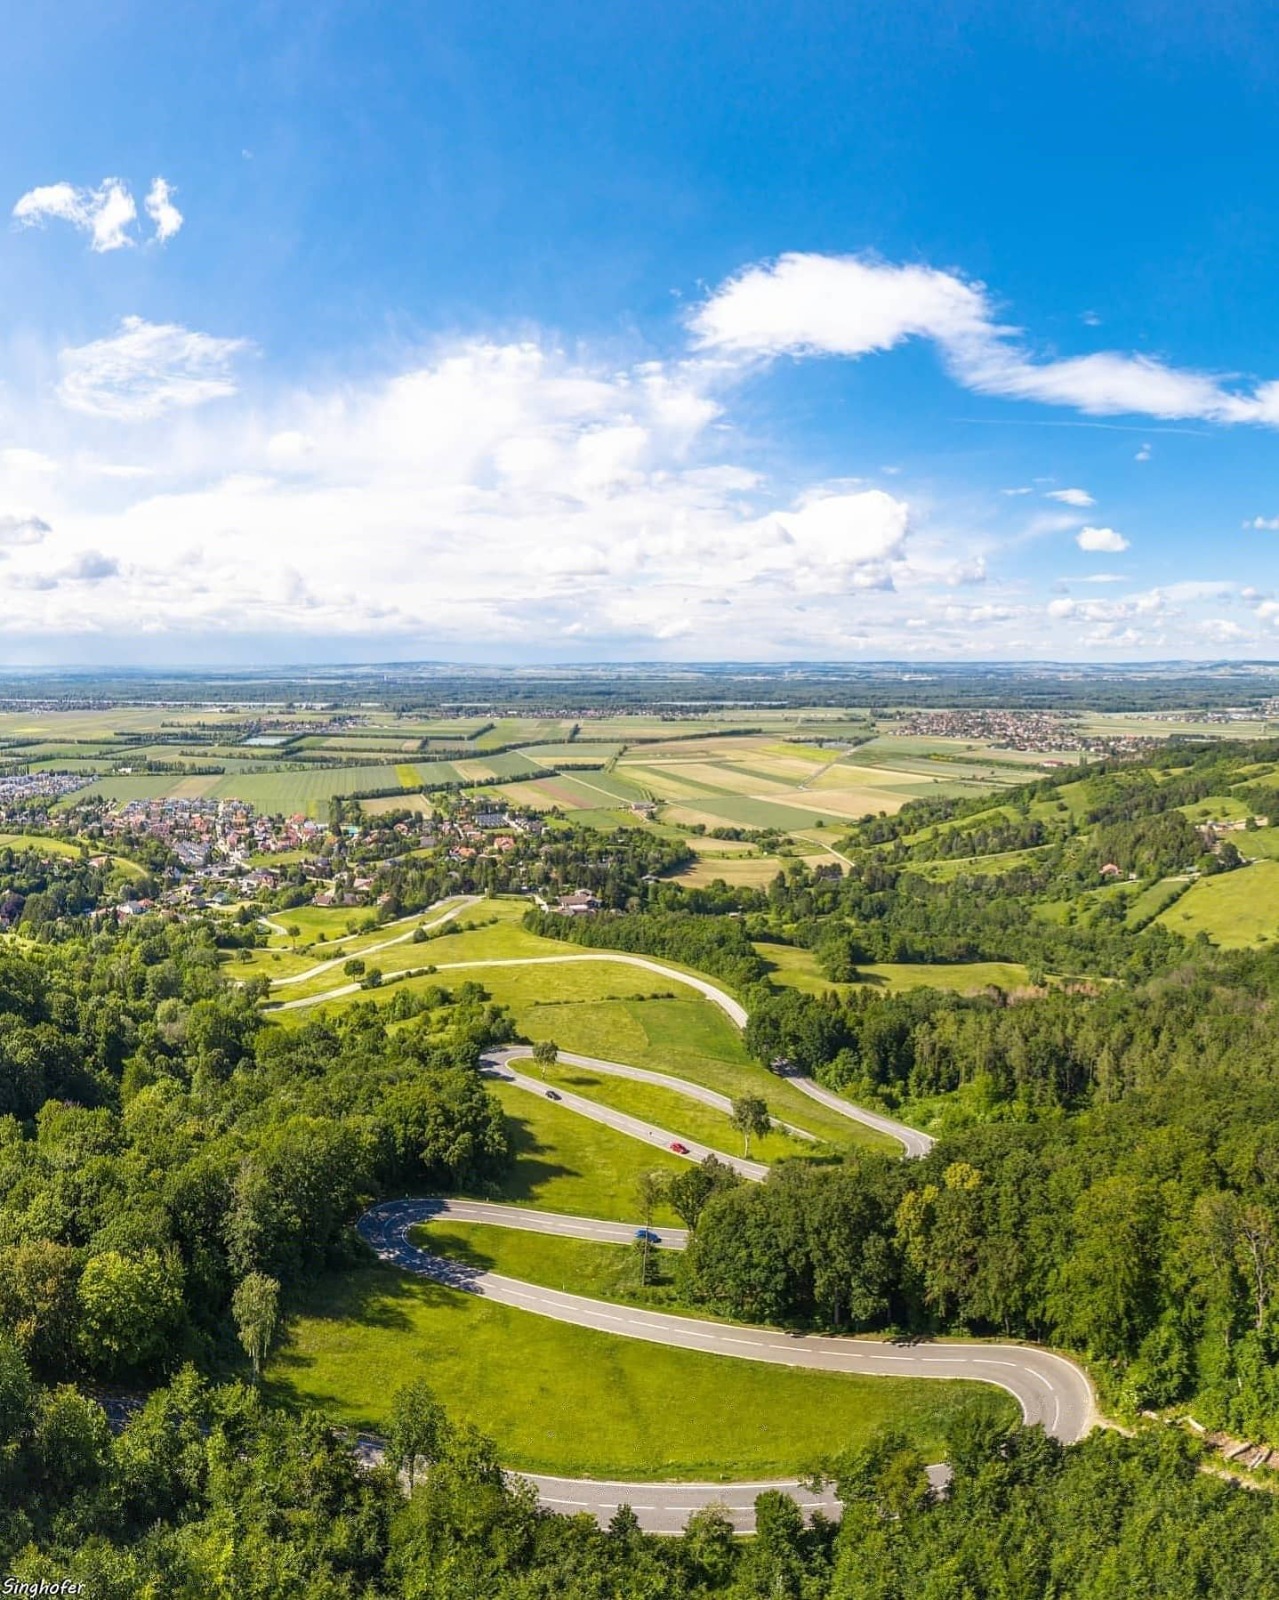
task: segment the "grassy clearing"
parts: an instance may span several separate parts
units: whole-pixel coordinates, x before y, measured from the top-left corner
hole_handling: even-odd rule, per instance
[[[1136,896],[1129,906],[1125,918],[1126,924],[1131,927],[1139,925],[1151,920],[1160,912],[1166,909],[1181,896],[1187,886],[1185,878],[1164,878],[1151,885]]]
[[[732,1097],[749,1092],[763,1096],[773,1117],[788,1121],[833,1144],[862,1146],[897,1153],[898,1144],[828,1110],[748,1057],[736,1028],[717,1008],[700,998],[660,1000],[602,1000],[586,1005],[545,1000],[533,1010],[517,1003],[512,1006],[520,1030],[532,1038],[553,1039],[564,1049],[644,1067],[697,1083]],[[495,986],[494,998],[503,998]]]
[[[355,1427],[385,1429],[391,1396],[399,1385],[423,1377],[445,1401],[454,1418],[470,1420],[495,1440],[503,1461],[517,1469],[579,1475],[732,1479],[804,1471],[836,1448],[865,1441],[876,1428],[891,1425],[907,1433],[932,1460],[941,1447],[946,1419],[977,1396],[1001,1418],[1014,1419],[1012,1400],[979,1385],[813,1373],[645,1344],[563,1324],[498,1305],[381,1266],[327,1278],[310,1291],[289,1325],[287,1340],[268,1366],[267,1391],[276,1400],[316,1406]]]
[[[952,881],[958,877],[970,875],[998,875],[1033,865],[1052,845],[1044,845],[980,856],[957,858],[927,862],[912,863],[910,870],[938,881]]]
[[[672,881],[687,886],[705,886],[719,879],[732,886],[767,887],[784,867],[784,863],[772,856],[703,856],[690,867],[672,877]]]
[[[24,834],[0,833],[0,849],[10,849],[18,853],[32,851],[45,858],[54,856],[79,859],[81,852],[80,845],[70,841],[39,834]],[[133,864],[116,857],[117,864],[127,867]]]
[[[649,1251],[649,1285],[640,1285],[639,1251],[634,1245],[617,1245],[446,1219],[410,1230],[411,1242],[442,1257],[544,1287],[632,1305],[684,1311],[701,1317],[704,1312],[681,1302],[672,1277],[678,1256],[670,1251]]]
[[[869,964],[859,967],[860,983],[895,990],[929,987],[959,993],[974,993],[992,985],[1007,990],[1026,986],[1030,982],[1026,966],[1016,963],[975,962],[951,964],[917,964],[887,963]],[[772,981],[816,994],[832,990],[847,992],[856,985],[833,983],[824,977],[814,952],[789,946],[761,943],[755,947],[772,967]]]
[[[524,1073],[557,1088],[562,1088],[731,1155],[744,1155],[741,1136],[733,1129],[727,1115],[673,1090],[596,1072],[562,1062],[541,1072],[531,1061],[518,1067]],[[813,1155],[814,1146],[777,1130],[762,1139],[751,1140],[750,1158],[770,1164],[783,1159]]]
[[[537,1209],[611,1220],[630,1221],[636,1214],[635,1188],[641,1173],[652,1170],[675,1172],[687,1170],[687,1161],[647,1145],[509,1083],[496,1082],[489,1085],[504,1107],[508,1140],[516,1158],[496,1198]],[[660,1207],[656,1218],[664,1225],[675,1225],[678,1219],[665,1207]]]
[[[1279,936],[1279,861],[1263,859],[1237,871],[1199,880],[1157,919],[1163,926],[1190,939],[1201,932],[1221,948],[1237,948],[1261,943]]]

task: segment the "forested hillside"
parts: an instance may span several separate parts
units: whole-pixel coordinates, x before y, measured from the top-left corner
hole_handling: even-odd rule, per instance
[[[548,1513],[502,1476],[494,1448],[439,1397],[416,1400],[432,1468],[409,1502],[388,1467],[358,1467],[350,1440],[323,1415],[279,1409],[256,1379],[264,1353],[306,1286],[368,1258],[350,1224],[381,1195],[491,1190],[512,1162],[500,1104],[477,1070],[480,1051],[513,1036],[512,1018],[466,973],[285,1024],[261,1008],[268,980],[234,981],[248,920],[146,916],[121,926],[85,915],[96,888],[79,862],[50,873],[25,854],[6,863],[49,910],[0,956],[0,1544],[19,1577],[73,1573],[95,1596],[176,1595],[649,1596],[1210,1595],[1274,1593],[1275,1500],[1204,1475],[1199,1442],[1178,1420],[1279,1445],[1279,1043],[1279,903],[1274,939],[1178,932],[1177,911],[1203,888],[1264,866],[1276,748],[1216,746],[1132,765],[1063,772],[986,802],[926,802],[853,829],[828,864],[794,862],[765,889],[670,883],[682,847],[593,836],[559,841],[547,877],[589,869],[605,909],[578,919],[530,910],[527,930],[582,946],[646,954],[711,976],[747,1004],[746,1046],[757,1062],[909,1118],[938,1140],[920,1162],[849,1150],[841,1161],[781,1160],[762,1184],[689,1174],[671,1191],[693,1233],[673,1280],[687,1306],[796,1329],[1024,1337],[1086,1359],[1107,1412],[1138,1431],[1061,1447],[1035,1430],[996,1431],[976,1416],[950,1430],[951,1494],[934,1497],[915,1449],[894,1434],[812,1464],[838,1484],[843,1524],[804,1520],[784,1495],[762,1498],[756,1539],[743,1544],[715,1512],[698,1513],[679,1539],[651,1538],[620,1514],[610,1529]],[[433,864],[391,867],[398,909],[456,885]],[[938,987],[967,961],[1016,963],[1024,983]],[[785,957],[811,963],[808,988],[792,986]],[[388,1459],[404,1461],[412,1395]]]

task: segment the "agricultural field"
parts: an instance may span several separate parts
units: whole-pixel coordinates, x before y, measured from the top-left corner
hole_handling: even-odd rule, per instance
[[[1214,944],[1227,949],[1254,945],[1279,938],[1279,860],[1263,859],[1238,870],[1198,880],[1158,918],[1158,922],[1184,937],[1193,938],[1202,931]]]
[[[795,834],[819,824],[836,827],[872,813],[898,811],[908,800],[937,795],[978,793],[994,784],[1019,781],[1025,770],[1011,763],[995,767],[974,760],[959,765],[921,747],[921,741],[876,740],[850,750],[780,740],[773,733],[633,746],[619,758],[616,769],[664,804],[663,817],[684,826],[774,828]]]
[[[858,983],[887,991],[932,988],[963,994],[978,993],[989,987],[997,987],[1006,991],[1026,987],[1030,981],[1026,967],[1018,963],[1000,962],[972,962],[968,963],[869,963],[858,967]],[[858,985],[834,983],[824,977],[814,952],[794,947],[760,942],[755,948],[771,966],[770,976],[774,982],[815,994],[827,991],[848,992]]]

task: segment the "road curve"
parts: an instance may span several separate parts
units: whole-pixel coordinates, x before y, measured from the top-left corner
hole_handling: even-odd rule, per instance
[[[409,1241],[408,1229],[448,1214],[437,1199],[385,1201],[364,1213],[356,1227],[382,1261],[448,1286],[517,1309],[622,1337],[757,1362],[838,1373],[930,1379],[968,1379],[998,1386],[1016,1399],[1027,1425],[1042,1424],[1048,1433],[1068,1444],[1083,1436],[1094,1423],[1094,1402],[1087,1376],[1075,1363],[1039,1347],[971,1342],[931,1342],[908,1346],[861,1338],[799,1334],[764,1327],[703,1321],[696,1318],[616,1304],[535,1285],[436,1256]],[[561,1219],[561,1227],[545,1212],[538,1230],[578,1237],[581,1219]],[[671,1510],[683,1486],[652,1484],[646,1492]],[[514,1208],[494,1207],[482,1220],[508,1225]],[[600,1484],[580,1481],[575,1487],[584,1496],[603,1494]]]
[[[747,1013],[737,1000],[709,981],[645,958],[617,952],[589,952],[580,954],[465,961],[435,964],[436,972],[604,961],[637,967],[692,988],[721,1009],[741,1029],[747,1024]],[[886,1116],[863,1109],[799,1073],[788,1072],[784,1075],[799,1089],[838,1114],[891,1137],[902,1144],[907,1157],[924,1156],[936,1141],[930,1136]],[[349,983],[318,994],[283,1002],[271,1008],[278,1011],[308,1008],[360,991],[360,983]],[[588,1057],[571,1057],[565,1053],[564,1058],[605,1071],[614,1070],[619,1064],[604,1063]],[[640,1081],[662,1080],[663,1075],[654,1074]],[[632,1069],[626,1075],[638,1075],[643,1069]]]
[[[761,1182],[768,1174],[768,1167],[764,1164],[733,1156],[688,1137],[661,1128],[570,1091],[556,1089],[555,1094],[558,1105],[658,1149],[673,1153],[697,1165],[712,1155],[750,1181]],[[540,1098],[547,1098],[547,1085],[521,1074],[490,1056],[484,1058],[487,1075],[511,1083]]]
[[[898,1121],[857,1106],[803,1074],[787,1072],[785,1076],[796,1088],[833,1111],[853,1118],[868,1127],[888,1135],[903,1144],[905,1159],[917,1159],[926,1156],[936,1142],[934,1138]]]
[[[557,1057],[558,1063],[579,1067],[606,1076],[614,1076],[663,1088],[730,1116],[733,1103],[730,1097],[687,1080],[654,1071],[559,1049]],[[483,1059],[506,1066],[516,1060],[530,1058],[530,1047],[514,1046],[488,1052]],[[799,1139],[813,1143],[820,1142],[816,1136],[807,1130],[773,1117],[774,1126]]]

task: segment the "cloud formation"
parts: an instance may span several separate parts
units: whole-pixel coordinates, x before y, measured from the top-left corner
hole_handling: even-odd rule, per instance
[[[1129,549],[1129,541],[1118,532],[1108,527],[1086,526],[1080,530],[1076,537],[1076,542],[1081,550],[1093,553],[1119,553]]]
[[[232,370],[233,357],[249,348],[246,340],[214,337],[173,324],[152,324],[137,316],[124,317],[116,335],[62,351],[59,357],[63,375],[57,391],[64,405],[82,414],[122,421],[152,420],[171,410],[190,408],[237,392]]]
[[[65,182],[34,188],[21,196],[13,207],[12,216],[19,227],[41,226],[51,219],[65,221],[89,235],[91,249],[102,254],[132,244],[128,230],[137,217],[136,205],[128,188],[118,178],[106,178],[96,189],[78,188]]]
[[[163,177],[157,176],[153,181],[145,201],[145,209],[154,225],[154,238],[161,243],[167,242],[182,228],[184,216],[173,202],[173,188]]]
[[[1104,351],[1063,359],[1040,359],[1022,339],[1022,330],[999,322],[985,286],[933,268],[885,263],[869,257],[792,253],[745,270],[718,288],[692,315],[689,327],[703,352],[738,359],[825,355],[859,358],[919,338],[932,341],[955,382],[981,394],[1074,408],[1091,415],[1139,414],[1167,420],[1186,419],[1279,426],[1279,381],[1235,389],[1219,376],[1169,366],[1146,355]]]
[[[11,415],[0,460],[0,538],[10,635],[73,637],[120,630],[180,642],[235,638],[376,641],[379,653],[463,657],[771,659],[1030,656],[1212,649],[1207,612],[1246,630],[1270,625],[1240,595],[1177,589],[1127,596],[1122,577],[1068,579],[1087,587],[1049,613],[1026,571],[1069,536],[1088,549],[1125,549],[1115,529],[1088,526],[1079,506],[970,495],[961,505],[902,479],[794,476],[733,425],[734,380],[744,368],[696,359],[620,364],[542,340],[453,342],[407,353],[380,377],[237,397],[237,366],[246,342],[132,317],[106,338],[63,352],[59,405]]]
[[[1095,503],[1094,497],[1081,488],[1064,488],[1064,489],[1048,491],[1047,497],[1072,507],[1083,508],[1092,507]]]
[[[128,186],[120,178],[107,177],[95,188],[77,187],[67,182],[35,187],[22,195],[11,210],[14,221],[19,228],[42,226],[50,220],[63,220],[89,236],[90,249],[101,254],[130,246],[136,242],[130,231],[138,216],[136,203]],[[183,216],[172,201],[172,188],[163,177],[155,177],[145,200],[145,209],[154,226],[154,239],[161,244],[174,236],[182,226]]]

